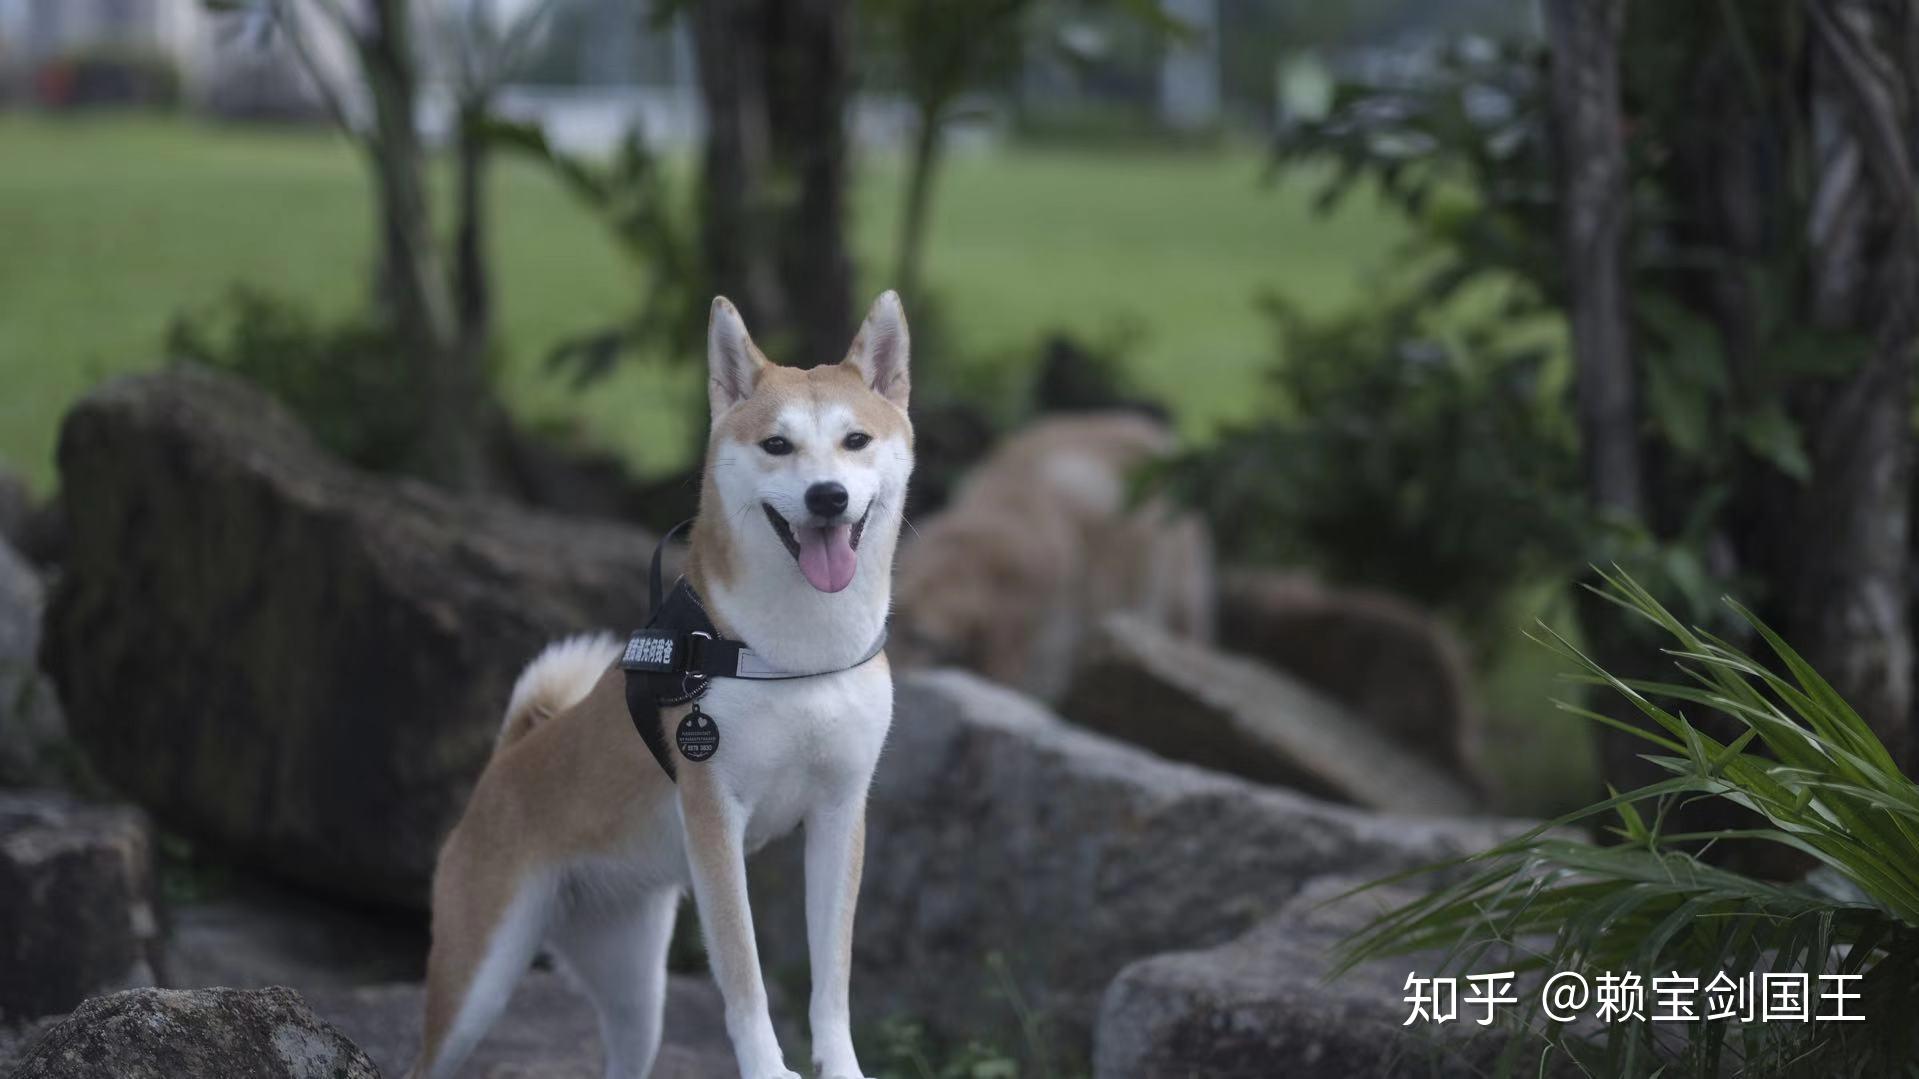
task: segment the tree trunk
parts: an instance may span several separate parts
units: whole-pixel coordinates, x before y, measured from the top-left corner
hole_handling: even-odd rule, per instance
[[[694,7],[694,26],[708,129],[702,189],[702,243],[714,288],[734,299],[759,339],[768,343],[782,362],[810,365],[840,360],[852,334],[851,263],[845,244],[846,137],[843,118],[849,90],[847,7],[843,0],[708,0]]]
[[[425,179],[425,153],[414,122],[417,93],[407,0],[368,0],[368,26],[358,45],[373,107],[374,139],[371,157],[383,236],[375,302],[422,367],[423,427],[416,465],[423,475],[457,490],[480,486],[484,390],[479,359],[461,347],[452,297],[435,239]]]
[[[459,349],[465,355],[482,361],[490,338],[492,325],[492,292],[487,263],[485,187],[487,168],[485,129],[490,104],[483,96],[462,102],[458,121],[456,229],[455,238],[454,293]]]
[[[1811,6],[1812,136],[1815,167],[1808,232],[1812,318],[1823,329],[1856,332],[1871,340],[1871,352],[1858,369],[1841,379],[1809,383],[1794,399],[1814,472],[1810,481],[1793,489],[1785,557],[1777,573],[1784,634],[1853,706],[1908,769],[1912,767],[1913,646],[1908,605],[1912,395],[1910,371],[1919,330],[1919,219],[1915,219],[1915,179],[1911,165],[1912,73],[1906,62],[1914,28],[1910,12],[1866,0],[1817,0]]]
[[[797,196],[779,209],[779,270],[797,351],[790,360],[809,366],[841,360],[853,335],[852,262],[846,247],[846,193],[848,146],[845,118],[850,92],[850,4],[843,0],[771,0],[768,11],[776,31],[769,36],[767,90],[777,190],[794,190]]]
[[[909,165],[906,195],[902,212],[900,245],[893,286],[910,302],[919,297],[925,237],[930,213],[933,182],[937,172],[943,139],[940,123],[941,106],[922,104],[918,110],[918,124]]]
[[[1647,524],[1625,277],[1628,209],[1620,98],[1619,50],[1623,30],[1624,0],[1546,0],[1544,10],[1551,53],[1551,108],[1557,192],[1576,373],[1576,398],[1588,498],[1596,511]],[[1628,678],[1658,675],[1656,648],[1620,610],[1582,589],[1575,596],[1579,620],[1593,655],[1605,667]],[[1641,759],[1647,743],[1620,730],[1606,729],[1596,734],[1603,780],[1621,791],[1656,781],[1652,766]],[[1594,701],[1595,708],[1629,724],[1642,722],[1630,705],[1609,695]]]
[[[762,202],[771,151],[763,85],[763,20],[757,16],[761,0],[705,0],[691,8],[707,127],[701,188],[701,241],[711,287],[732,299],[759,338],[767,340],[785,317]]]
[[[1568,268],[1573,347],[1577,368],[1577,402],[1590,497],[1598,508],[1636,519],[1644,512],[1625,273],[1628,197],[1620,102],[1619,47],[1624,15],[1624,0],[1546,0],[1545,15],[1552,53],[1551,85],[1564,249]]]

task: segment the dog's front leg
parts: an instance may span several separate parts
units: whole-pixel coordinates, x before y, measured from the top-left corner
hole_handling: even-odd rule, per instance
[[[854,918],[862,872],[865,831],[864,788],[859,792],[816,809],[805,820],[805,883],[810,962],[812,976],[810,1023],[815,1062],[821,1079],[862,1079],[850,1032],[849,982]]]
[[[748,900],[743,837],[746,816],[739,804],[724,792],[711,769],[682,766],[679,788],[681,813],[689,867],[710,965],[724,1001],[725,1023],[743,1079],[801,1079],[787,1068],[771,1022]]]

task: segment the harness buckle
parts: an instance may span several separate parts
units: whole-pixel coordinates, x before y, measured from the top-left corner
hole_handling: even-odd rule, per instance
[[[691,700],[696,700],[705,693],[710,676],[701,669],[705,647],[699,642],[712,642],[715,635],[702,630],[692,630],[687,633],[686,640],[684,669],[681,673],[681,694],[672,703],[684,703]]]

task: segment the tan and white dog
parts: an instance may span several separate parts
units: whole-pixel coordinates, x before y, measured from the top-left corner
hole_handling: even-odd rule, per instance
[[[792,1078],[773,1030],[749,908],[745,856],[804,823],[805,899],[812,976],[811,1043],[821,1077],[861,1077],[850,1033],[848,982],[855,902],[861,879],[867,791],[892,717],[892,680],[884,655],[857,666],[885,624],[891,599],[892,565],[914,451],[908,404],[909,332],[896,294],[877,299],[842,364],[802,370],[771,365],[756,347],[731,303],[715,299],[709,329],[711,436],[686,574],[719,630],[781,670],[833,672],[784,682],[714,678],[699,705],[725,732],[717,754],[700,763],[675,754],[677,786],[652,758],[626,712],[618,642],[610,637],[578,638],[550,646],[519,676],[497,746],[440,858],[435,878],[423,1051],[412,1073],[419,1079],[452,1077],[498,1016],[542,942],[547,942],[592,997],[600,1019],[608,1079],[640,1079],[650,1072],[661,1038],[666,953],[682,891],[692,888],[742,1079]],[[688,706],[663,708],[664,729],[672,731]]]

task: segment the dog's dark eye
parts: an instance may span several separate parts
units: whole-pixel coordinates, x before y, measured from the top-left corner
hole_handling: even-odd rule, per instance
[[[844,437],[843,444],[844,448],[856,451],[862,449],[872,441],[871,436],[862,432],[853,432]]]
[[[759,442],[760,448],[769,455],[780,456],[792,453],[795,447],[789,440],[780,436],[773,436]]]

